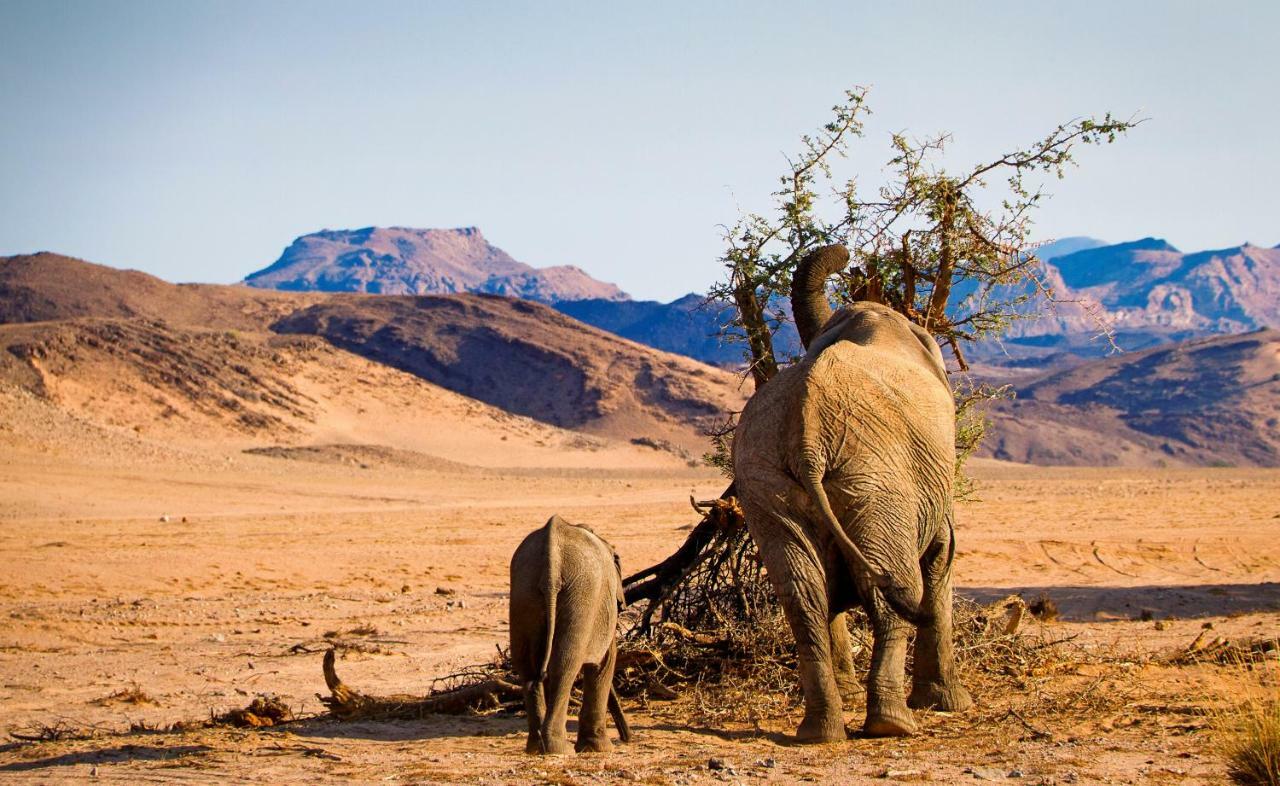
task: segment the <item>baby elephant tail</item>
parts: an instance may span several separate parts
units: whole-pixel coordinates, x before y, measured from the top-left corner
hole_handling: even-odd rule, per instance
[[[525,688],[527,693],[532,696],[534,705],[545,712],[545,684],[552,656],[556,633],[557,609],[557,598],[560,588],[560,556],[558,540],[559,530],[562,525],[560,518],[553,515],[545,524],[545,555],[546,575],[543,590],[546,616],[545,623],[545,641],[541,661],[535,678]],[[544,725],[546,721],[546,715],[536,719],[542,727],[539,732],[538,741],[539,752],[545,754],[549,752],[546,748],[547,730]]]
[[[631,742],[631,733],[628,721],[625,715],[616,691],[610,684],[608,700],[608,709],[613,719],[622,742],[627,743]]]

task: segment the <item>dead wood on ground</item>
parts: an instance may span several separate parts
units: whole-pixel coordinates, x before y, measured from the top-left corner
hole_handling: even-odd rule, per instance
[[[330,696],[317,695],[333,716],[345,720],[373,720],[418,719],[430,714],[460,714],[499,707],[505,703],[522,699],[523,693],[519,685],[502,675],[503,668],[498,664],[491,664],[465,675],[451,675],[450,681],[463,683],[423,696],[400,694],[379,697],[361,693],[349,687],[338,677],[335,667],[335,651],[331,649],[325,653],[322,665],[324,677]],[[460,679],[466,676],[472,677],[472,681],[467,682]]]

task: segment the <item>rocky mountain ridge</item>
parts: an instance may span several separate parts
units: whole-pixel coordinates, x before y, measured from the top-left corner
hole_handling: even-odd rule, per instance
[[[1264,248],[1248,244],[1223,250],[1185,253],[1154,237],[1116,245],[1085,237],[1071,237],[1038,248],[1044,281],[1052,288],[1059,303],[1042,313],[1015,322],[1001,341],[987,341],[968,349],[970,359],[994,366],[1048,367],[1104,356],[1114,352],[1109,342],[1096,338],[1108,325],[1114,331],[1116,347],[1127,352],[1194,338],[1280,326],[1280,248]],[[743,362],[743,344],[718,338],[721,325],[726,322],[730,306],[691,294],[670,303],[585,300],[553,304],[557,308],[581,320],[639,342],[718,365],[735,366]],[[797,353],[800,343],[789,321],[775,335],[775,346],[782,356]]]
[[[1044,258],[1045,277],[1064,304],[1040,318],[1019,323],[1012,333],[1013,338],[1078,335],[1098,332],[1099,317],[1120,333],[1147,333],[1158,339],[1162,333],[1177,338],[1205,335],[1226,334],[1280,326],[1280,248],[1265,248],[1246,243],[1237,247],[1186,254],[1162,239],[1148,237],[1136,241],[1095,247]]]
[[[1002,341],[989,341],[971,350],[972,359],[988,365],[1046,367],[1075,359],[1107,355],[1111,345],[1095,338],[1108,325],[1115,333],[1117,345],[1126,352],[1190,338],[1280,326],[1280,249],[1250,245],[1186,254],[1158,237],[1111,245],[1089,237],[1066,237],[1038,247],[1044,281],[1053,289],[1059,303],[1047,312],[1016,322]],[[633,300],[614,285],[600,282],[576,267],[531,268],[488,242],[478,229],[369,228],[357,230],[327,230],[297,238],[274,264],[245,278],[249,286],[295,291],[406,294],[480,293],[505,295],[549,304],[578,320],[644,344],[729,368],[743,363],[742,343],[720,336],[730,310],[727,304],[712,302],[692,293],[669,303]],[[783,324],[774,342],[784,357],[800,349],[791,324]]]
[[[428,229],[369,227],[355,230],[324,230],[296,238],[273,264],[246,277],[244,283],[253,287],[296,291],[351,292],[404,295],[474,293],[505,295],[547,303],[588,299],[623,301],[629,297],[614,285],[596,280],[574,265],[535,268],[519,261],[487,241],[478,228]]]
[[[1213,336],[1100,359],[1013,383],[1013,398],[999,402],[991,409],[989,431],[979,454],[1022,463],[1058,465],[1205,465],[1280,466],[1280,330],[1264,329],[1242,334]]]

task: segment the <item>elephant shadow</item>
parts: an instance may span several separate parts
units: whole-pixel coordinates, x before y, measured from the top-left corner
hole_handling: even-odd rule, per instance
[[[654,731],[661,731],[698,734],[714,737],[722,740],[736,742],[765,740],[780,745],[790,745],[795,744],[794,736],[778,732],[767,732],[756,730],[732,730],[703,726],[693,726],[685,724],[665,723],[655,723],[647,728]]]
[[[965,587],[956,589],[956,595],[984,604],[994,602],[1010,595],[1020,595],[1029,602],[1043,595],[1058,605],[1058,619],[1066,621],[1122,621],[1139,619],[1194,618],[1224,616],[1232,614],[1280,610],[1280,583],[1273,582],[1255,583],[1187,585],[1090,586]]]
[[[510,735],[522,735],[527,731],[525,718],[516,714],[480,717],[445,715],[427,715],[418,720],[377,720],[345,721],[328,718],[319,718],[291,723],[281,728],[300,738],[357,739],[387,742],[399,742],[468,737],[502,737]]]
[[[213,752],[213,748],[206,745],[186,745],[174,746],[122,744],[60,754],[43,758],[19,761],[0,764],[0,772],[28,772],[60,767],[109,763],[116,764],[134,761],[170,761],[191,756],[200,756]]]

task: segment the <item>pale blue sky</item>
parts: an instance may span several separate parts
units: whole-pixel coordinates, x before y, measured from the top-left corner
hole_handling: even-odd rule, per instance
[[[0,0],[0,254],[53,250],[178,281],[231,282],[273,261],[294,236],[323,228],[480,226],[490,240],[530,265],[575,264],[639,297],[671,299],[719,277],[720,230],[742,207],[762,208],[800,134],[816,129],[847,85],[870,84],[874,115],[852,165],[868,184],[876,181],[890,131],[954,132],[953,161],[968,163],[1038,137],[1059,121],[1091,113],[1141,114],[1151,121],[1112,149],[1088,149],[1037,220],[1041,238],[1085,233],[1115,242],[1155,234],[1186,250],[1280,242],[1279,66],[1274,56],[1280,2],[747,3],[251,2],[81,2]]]

